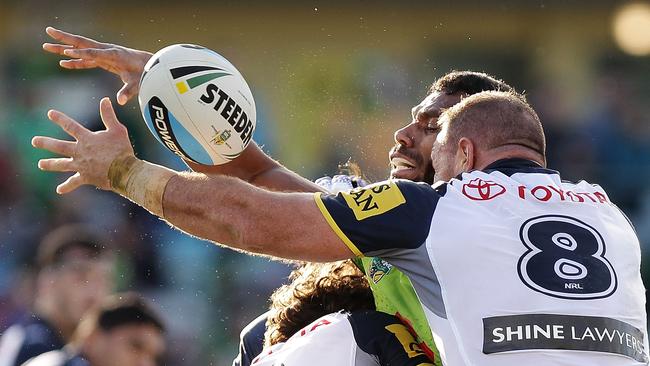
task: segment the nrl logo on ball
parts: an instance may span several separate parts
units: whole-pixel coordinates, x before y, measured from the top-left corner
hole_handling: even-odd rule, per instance
[[[217,130],[214,126],[211,126],[215,133],[215,134],[210,141],[219,146],[224,144],[230,148],[232,147],[226,142],[231,136],[232,134],[232,131],[228,129],[221,131]]]

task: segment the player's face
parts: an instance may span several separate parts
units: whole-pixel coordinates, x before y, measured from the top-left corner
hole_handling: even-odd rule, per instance
[[[431,150],[439,130],[437,122],[443,111],[459,102],[461,98],[460,94],[451,95],[435,92],[426,97],[423,101],[412,109],[411,122],[395,132],[394,137],[396,144],[389,152],[391,170],[390,174],[391,178],[408,179],[414,181],[422,181],[432,184],[434,179],[434,171],[431,160]]]
[[[163,336],[159,329],[149,324],[130,324],[119,326],[107,332],[100,332],[94,340],[94,344],[91,346],[92,354],[87,356],[91,359],[93,365],[104,366],[154,366],[161,357],[165,348]]]
[[[77,324],[84,313],[90,308],[96,305],[113,291],[112,272],[112,260],[106,257],[90,258],[82,253],[73,253],[66,255],[66,260],[55,269],[55,279],[53,285],[57,287],[55,291],[59,310],[65,321],[73,325]]]
[[[448,181],[464,171],[462,162],[463,154],[458,152],[459,150],[455,141],[450,141],[448,137],[448,131],[449,121],[446,117],[442,117],[438,122],[439,130],[431,150],[431,159],[433,168],[435,172],[434,181]]]

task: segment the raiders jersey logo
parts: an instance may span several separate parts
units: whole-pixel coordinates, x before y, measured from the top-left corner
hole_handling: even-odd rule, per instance
[[[370,217],[382,214],[393,209],[406,202],[404,197],[396,183],[393,181],[385,181],[387,182],[378,183],[346,192],[341,193],[347,204],[352,210],[357,220],[360,221]]]
[[[372,260],[371,265],[369,271],[369,275],[373,282],[373,283],[377,284],[385,275],[389,273],[393,266],[380,258],[374,257]]]

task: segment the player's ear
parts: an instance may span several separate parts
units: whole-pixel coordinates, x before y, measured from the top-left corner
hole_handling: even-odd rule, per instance
[[[465,172],[473,170],[475,165],[475,147],[473,142],[469,139],[465,137],[461,137],[458,143],[458,160],[460,169]]]

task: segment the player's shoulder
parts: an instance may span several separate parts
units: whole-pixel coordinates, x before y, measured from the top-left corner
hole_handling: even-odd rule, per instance
[[[333,341],[339,342],[348,337],[350,325],[347,313],[343,311],[339,311],[321,316],[295,333],[287,340],[286,344],[295,344],[294,342],[303,339],[309,339],[317,337],[319,341],[330,339]]]
[[[24,365],[27,366],[63,366],[68,358],[68,355],[64,351],[60,350],[54,350],[39,355],[27,361]]]
[[[416,204],[422,204],[426,205],[435,204],[439,198],[445,194],[446,190],[446,182],[440,182],[432,186],[424,182],[415,182],[403,179],[389,179],[351,190],[347,192],[342,192],[344,196],[348,196],[353,197],[353,201],[360,202],[367,200],[369,204],[372,201],[387,201],[395,203],[406,203],[410,206]]]
[[[270,312],[265,312],[252,321],[241,330],[240,337],[239,352],[233,361],[232,366],[246,366],[250,365],[253,359],[262,352],[264,344],[264,336],[266,329],[266,323],[269,313]]]
[[[309,324],[304,327],[299,331],[294,334],[291,338],[298,338],[310,335],[317,330],[323,329],[346,328],[347,321],[348,317],[348,313],[342,311],[331,313],[322,316],[316,319]]]
[[[71,354],[64,349],[60,350],[55,350],[44,353],[29,360],[23,365],[28,366],[90,366],[90,363],[84,358],[80,355],[76,354]]]
[[[266,322],[270,311],[261,314],[248,324],[244,327],[240,333],[240,339],[246,339],[252,337],[256,339],[260,338],[263,339],[263,335],[266,329]]]
[[[408,180],[402,179],[393,179],[393,180],[399,189],[406,194],[414,197],[423,196],[435,199],[445,195],[448,183],[443,181],[437,182],[432,185],[428,183],[424,182],[416,182]]]
[[[341,205],[343,208],[350,209],[358,221],[373,217],[392,211],[396,208],[402,209],[407,206],[410,209],[417,208],[417,211],[422,212],[422,210],[433,210],[439,197],[438,191],[426,183],[417,183],[407,180],[393,179],[389,179],[353,189],[339,192],[335,195],[331,194],[322,196],[330,204],[337,206]],[[316,193],[316,197],[321,197],[321,193]]]
[[[490,173],[497,172],[507,176],[512,176],[516,174],[532,174],[555,175],[560,175],[558,171],[545,167],[534,161],[528,159],[518,158],[505,158],[493,162],[483,169],[475,171],[473,172],[482,172],[490,174]]]
[[[365,310],[361,311],[357,311],[348,313],[345,314],[353,328],[358,334],[365,333],[372,334],[379,330],[381,331],[385,331],[385,327],[392,324],[401,324],[398,318],[392,315],[383,312],[372,310]]]
[[[550,203],[561,202],[573,202],[591,204],[611,204],[609,197],[603,188],[597,184],[581,180],[575,182],[564,179],[558,171],[544,167],[533,161],[522,159],[503,159],[490,164],[487,168],[463,173],[450,181],[449,185],[456,193],[454,197],[476,201],[490,201],[497,197],[509,197],[524,201]]]
[[[390,334],[386,327],[392,324],[401,324],[395,316],[374,310],[361,310],[352,312],[341,311],[325,315],[304,328],[301,332],[309,331],[320,325],[330,325],[341,328],[351,328],[355,343],[362,349],[372,348],[370,345],[385,334]]]
[[[21,324],[21,326],[24,332],[24,343],[23,347],[31,347],[40,345],[44,345],[48,348],[53,349],[63,347],[63,342],[59,335],[57,330],[44,320],[35,316],[31,316]]]
[[[546,191],[550,185],[557,190],[562,189],[562,180],[559,172],[542,166],[536,162],[530,160],[515,158],[496,160],[483,169],[464,172],[453,178],[442,187],[446,191],[451,190],[455,194],[447,196],[456,200],[480,202],[490,201],[497,197],[506,197],[521,196],[523,191],[530,190],[541,185]]]
[[[431,360],[421,348],[406,326],[400,322],[398,318],[389,314],[372,310],[358,311],[347,314],[354,336],[355,341],[358,347],[368,354],[378,358],[380,365],[390,365],[394,364],[407,365],[432,365]]]
[[[22,364],[27,361],[48,352],[59,349],[64,346],[63,342],[56,330],[45,321],[33,314],[29,314],[18,322],[7,329],[2,336],[2,347],[0,347],[0,358],[4,359],[12,364]]]

